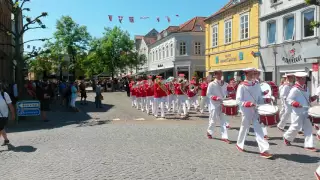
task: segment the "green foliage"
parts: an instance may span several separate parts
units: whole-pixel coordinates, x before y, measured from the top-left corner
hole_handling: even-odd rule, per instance
[[[305,0],[306,4],[311,5],[313,5],[320,6],[320,0]],[[314,27],[319,28],[320,26],[320,22],[316,21],[312,21],[310,24],[310,28],[316,28]]]

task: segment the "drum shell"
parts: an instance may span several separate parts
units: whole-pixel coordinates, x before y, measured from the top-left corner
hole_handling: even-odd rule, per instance
[[[312,123],[316,124],[320,124],[320,117],[314,117],[316,116],[309,115],[309,118]]]
[[[264,98],[264,102],[267,103],[271,103],[272,99],[270,98]]]
[[[273,126],[275,125],[280,121],[279,112],[278,112],[274,114],[265,115],[264,113],[263,115],[261,114],[259,115],[259,119],[260,123],[264,124],[266,126]]]
[[[237,105],[233,106],[226,106],[222,104],[222,108],[220,109],[222,109],[222,113],[223,113],[228,116],[234,116],[238,115],[238,107]]]

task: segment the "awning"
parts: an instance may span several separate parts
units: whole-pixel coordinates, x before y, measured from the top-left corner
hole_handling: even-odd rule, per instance
[[[320,58],[320,46],[315,46],[317,47],[314,47],[306,49],[305,50],[303,53],[303,55],[305,59]]]
[[[304,72],[307,70],[303,69],[297,69],[295,70],[281,70],[278,72],[283,73],[287,73],[300,72]],[[310,69],[310,71],[311,71],[311,70]]]
[[[169,68],[161,69],[157,70],[149,71],[150,75],[158,75],[168,71],[171,69],[173,69],[173,67]]]

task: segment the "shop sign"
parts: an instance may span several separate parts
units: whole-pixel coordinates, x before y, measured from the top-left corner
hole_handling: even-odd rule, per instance
[[[292,64],[302,61],[302,59],[301,55],[297,56],[296,55],[296,51],[294,47],[293,49],[289,50],[289,55],[291,56],[287,57],[282,57],[282,59],[285,63],[290,64]]]
[[[219,57],[217,55],[215,60],[216,62],[217,65],[219,62]]]
[[[319,64],[317,63],[313,63],[312,65],[312,69],[314,72],[318,72],[319,70]]]
[[[243,60],[243,52],[239,52],[239,60]]]
[[[220,63],[224,63],[233,62],[237,60],[237,58],[236,57],[232,57],[231,54],[227,54],[226,56],[225,54],[225,59],[221,60],[220,59]]]

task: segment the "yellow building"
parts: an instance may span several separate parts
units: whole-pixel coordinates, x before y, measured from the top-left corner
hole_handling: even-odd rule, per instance
[[[232,0],[217,12],[205,20],[206,26],[206,68],[207,72],[211,70],[220,69],[224,72],[224,80],[228,81],[232,78],[244,78],[243,74],[241,70],[248,67],[258,68],[259,60],[258,56],[259,42],[259,7],[258,0]]]

